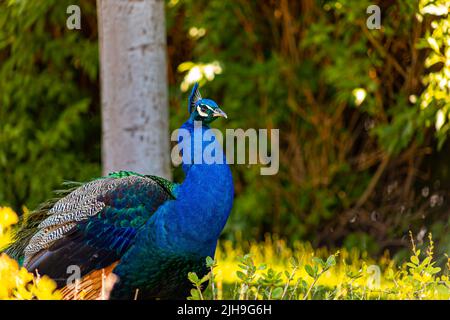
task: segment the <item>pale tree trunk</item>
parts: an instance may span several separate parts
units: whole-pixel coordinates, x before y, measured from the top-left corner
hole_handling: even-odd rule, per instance
[[[100,53],[103,139],[102,137],[102,158],[104,174],[119,170],[128,170],[170,178],[167,85],[165,16],[163,0],[97,0]]]

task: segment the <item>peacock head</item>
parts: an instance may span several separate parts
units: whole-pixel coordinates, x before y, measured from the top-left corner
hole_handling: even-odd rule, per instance
[[[214,100],[202,98],[198,87],[198,83],[196,83],[193,88],[189,97],[188,102],[188,109],[190,113],[190,119],[194,121],[201,121],[205,124],[209,124],[219,117],[227,118],[226,113],[221,110]]]

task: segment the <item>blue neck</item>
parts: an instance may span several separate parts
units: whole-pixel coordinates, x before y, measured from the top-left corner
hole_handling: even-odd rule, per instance
[[[186,175],[184,182],[178,187],[177,194],[178,205],[183,213],[178,220],[184,225],[189,226],[187,229],[189,234],[195,233],[195,237],[203,241],[215,241],[219,236],[225,224],[231,210],[234,194],[234,190],[231,171],[226,161],[225,155],[222,148],[215,135],[207,125],[199,126],[195,126],[193,120],[191,118],[182,125],[180,129],[185,129],[190,132],[191,156],[190,162],[183,159],[183,169]],[[209,164],[203,153],[209,154],[213,154],[215,159],[220,160]],[[203,141],[202,134],[205,138],[207,134],[212,134],[207,141]],[[195,160],[201,160],[201,163],[196,163]],[[212,152],[208,152],[208,150],[216,150]]]
[[[225,161],[222,145],[214,149],[220,153],[216,157],[222,157],[222,163],[196,163],[192,160],[201,158],[204,150],[218,143],[213,135],[211,141],[205,141],[194,147],[194,139],[199,139],[199,135],[207,132],[209,126],[199,126],[195,127],[193,121],[188,120],[181,128],[189,132],[189,143],[191,147],[191,160],[186,162],[183,158],[183,169],[186,175],[185,180],[176,189],[176,200],[168,202],[161,207],[155,215],[154,222],[158,234],[156,241],[158,246],[172,249],[178,251],[190,252],[196,254],[213,256],[218,238],[225,225],[232,207],[234,192],[231,170]]]

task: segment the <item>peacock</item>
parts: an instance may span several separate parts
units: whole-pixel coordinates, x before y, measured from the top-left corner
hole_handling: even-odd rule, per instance
[[[99,299],[103,295],[109,279],[108,299],[183,299],[187,297],[191,288],[188,278],[188,272],[194,272],[203,277],[208,271],[205,262],[206,256],[214,257],[218,239],[228,219],[233,203],[234,189],[231,171],[225,160],[222,147],[218,148],[222,162],[194,161],[210,143],[219,143],[213,134],[213,139],[191,149],[192,157],[185,157],[182,150],[182,168],[185,174],[184,182],[178,184],[156,176],[127,171],[114,172],[86,183],[68,183],[56,198],[42,205],[24,219],[16,235],[16,241],[5,251],[31,272],[48,276],[55,280],[65,299],[76,299],[82,295],[83,299]],[[194,146],[194,135],[205,133],[216,118],[228,118],[214,100],[202,98],[197,84],[195,84],[188,98],[189,119],[179,128],[190,133],[190,143]],[[70,282],[75,270],[79,270],[80,280]]]

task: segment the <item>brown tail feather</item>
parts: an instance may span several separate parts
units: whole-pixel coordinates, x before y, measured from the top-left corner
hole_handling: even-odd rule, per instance
[[[116,262],[105,268],[99,270],[95,270],[86,275],[80,280],[74,284],[68,285],[61,289],[63,300],[108,300],[112,289],[118,278],[113,272],[114,269],[118,263],[118,260]]]

